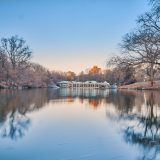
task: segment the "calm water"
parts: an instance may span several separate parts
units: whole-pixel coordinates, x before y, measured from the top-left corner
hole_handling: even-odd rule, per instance
[[[35,90],[13,91],[5,90],[0,90],[0,160],[160,160],[160,92],[152,91],[141,92],[139,91],[110,91],[88,90],[72,90],[62,89],[58,90],[37,89]]]

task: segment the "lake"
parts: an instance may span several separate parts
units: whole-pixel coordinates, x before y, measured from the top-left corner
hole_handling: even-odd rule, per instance
[[[160,92],[156,91],[118,91],[114,90],[82,89],[35,89],[31,90],[0,90],[0,160],[160,160]]]

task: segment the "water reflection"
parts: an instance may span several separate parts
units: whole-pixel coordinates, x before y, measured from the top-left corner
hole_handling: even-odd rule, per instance
[[[25,134],[25,132],[28,128],[31,122],[31,121],[26,115],[27,112],[31,112],[38,109],[42,107],[49,101],[48,97],[47,90],[40,90],[42,91],[36,90],[23,91],[11,90],[1,90],[0,93],[0,135],[3,137],[10,137],[10,138],[15,140],[24,136]]]
[[[151,159],[155,160],[160,158],[158,153],[160,153],[160,99],[160,93],[155,91],[137,92],[132,91],[130,92],[121,92],[115,96],[111,99],[109,98],[110,103],[114,103],[113,104],[115,108],[114,112],[109,109],[108,110],[107,114],[113,121],[113,119],[118,121],[121,125],[122,130],[123,132],[124,140],[128,143],[132,144],[133,145],[138,145],[144,149],[143,151],[144,153],[139,159],[145,160],[146,159]]]
[[[89,102],[87,103],[94,108],[98,107],[101,103],[102,102],[102,98],[106,96],[109,92],[107,91],[103,92],[99,90],[94,90],[90,89],[86,90],[74,90],[66,89],[56,90],[50,89],[52,90],[42,89],[37,89],[33,90],[27,90],[23,91],[11,90],[0,90],[0,135],[3,137],[10,137],[10,138],[15,140],[18,138],[22,138],[25,134],[25,132],[28,128],[31,122],[31,121],[26,115],[26,113],[32,112],[41,108],[51,101],[53,102],[51,103],[60,103],[65,102],[72,103],[78,98],[80,103],[84,103],[85,101]]]
[[[76,102],[79,104],[84,104],[92,109],[97,109],[101,107],[105,107],[107,119],[109,119],[111,123],[116,123],[121,132],[121,135],[126,143],[132,146],[138,146],[142,154],[137,158],[140,160],[147,160],[149,159],[156,160],[160,159],[160,96],[160,92],[156,91],[112,91],[107,90],[87,89],[60,89],[56,90],[52,89],[36,89],[34,90],[17,91],[15,90],[0,90],[0,133],[1,137],[11,138],[9,139],[16,140],[24,136],[32,123],[32,119],[27,114],[32,113],[38,111],[43,107],[47,107],[49,103],[58,105],[60,103],[64,103],[68,105]],[[113,124],[110,125],[114,126]]]
[[[52,97],[53,102],[57,103],[60,102],[60,103],[64,102],[71,103],[76,102],[74,101],[78,99],[78,101],[82,104],[86,103],[89,106],[95,109],[101,106],[101,105],[105,100],[105,96],[106,98],[109,94],[110,93],[109,90],[105,90],[91,89],[59,89],[61,90],[56,90],[55,95],[56,93],[56,97]],[[112,92],[117,92],[113,90]]]

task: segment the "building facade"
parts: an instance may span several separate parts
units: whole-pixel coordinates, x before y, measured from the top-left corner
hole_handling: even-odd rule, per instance
[[[109,88],[111,87],[109,83],[105,81],[105,82],[88,81],[84,82],[74,81],[61,81],[57,83],[58,86],[62,88]]]

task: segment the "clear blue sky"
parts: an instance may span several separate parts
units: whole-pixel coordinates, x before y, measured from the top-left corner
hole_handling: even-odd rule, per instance
[[[137,16],[148,10],[149,8],[147,0],[0,0],[0,37],[9,37],[12,35],[19,35],[25,39],[33,51],[33,57],[32,61],[37,62],[50,69],[51,70],[61,70],[65,71],[72,70],[78,73],[80,71],[90,67],[95,64],[105,69],[105,60],[114,53],[118,53],[118,46],[124,34],[130,31],[135,27]]]

